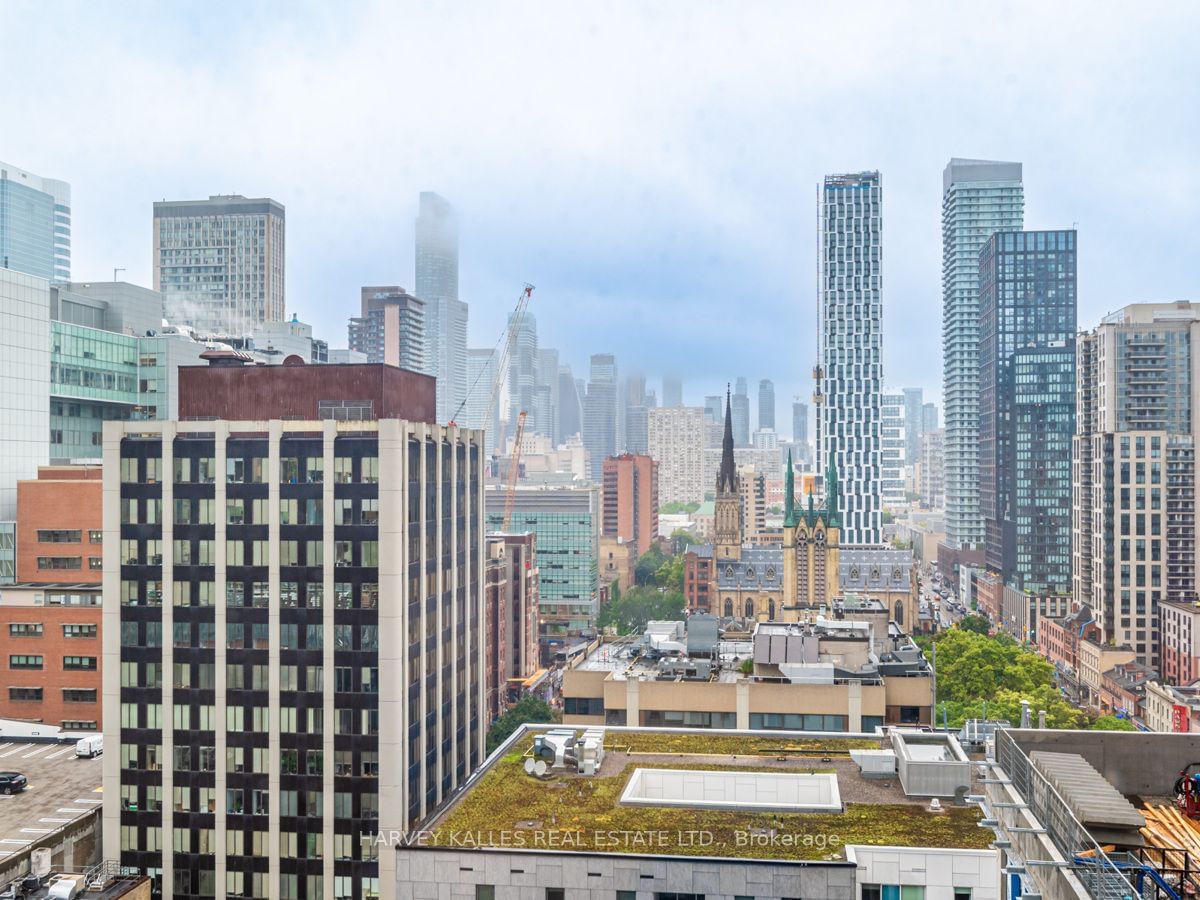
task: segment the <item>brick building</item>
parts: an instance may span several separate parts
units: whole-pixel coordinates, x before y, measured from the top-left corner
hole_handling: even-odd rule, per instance
[[[715,573],[713,549],[711,544],[689,546],[684,556],[684,592],[688,613],[708,613],[711,609],[711,597],[714,590]]]
[[[37,478],[17,482],[17,545],[16,578],[19,583],[38,584],[69,582],[100,584],[102,572],[102,513],[101,468],[97,466],[39,466]]]
[[[1039,618],[1036,634],[1038,652],[1058,668],[1074,673],[1078,670],[1079,662],[1078,658],[1080,641],[1087,639],[1100,640],[1101,630],[1089,606],[1085,605],[1065,616],[1058,618],[1047,616]]]
[[[1134,660],[1119,664],[1104,672],[1102,680],[1100,707],[1102,714],[1122,714],[1131,718],[1141,718],[1147,684],[1157,679],[1157,671]]]
[[[1164,601],[1159,603],[1160,669],[1164,682],[1174,685],[1188,684],[1200,677],[1200,602]]]
[[[95,731],[102,728],[100,693],[101,681],[101,585],[70,583],[55,584],[19,585],[0,588],[0,630],[4,649],[2,665],[6,685],[0,697],[0,717],[43,723],[79,731]]]
[[[628,453],[604,459],[602,471],[603,476],[601,537],[614,539],[619,538],[632,545],[636,557],[647,551],[658,535],[658,463],[649,456]]]

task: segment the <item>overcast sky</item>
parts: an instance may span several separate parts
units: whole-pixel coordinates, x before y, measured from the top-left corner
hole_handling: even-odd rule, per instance
[[[1132,301],[1200,298],[1197,244],[1200,227],[1200,72],[1198,3],[746,3],[450,3],[5,3],[0,160],[69,183],[73,191],[73,276],[79,280],[121,277],[150,284],[152,201],[232,193],[273,197],[287,206],[287,307],[340,347],[362,283],[413,283],[412,233],[418,191],[435,189],[458,207],[461,223],[461,294],[470,304],[471,345],[494,345],[524,280],[537,284],[533,306],[542,346],[556,346],[581,375],[592,352],[614,352],[622,371],[681,372],[689,403],[738,376],[776,381],[781,431],[790,429],[789,397],[808,393],[816,345],[816,185],[824,173],[880,168],[884,178],[884,375],[888,386],[922,386],[933,400],[941,391],[940,172],[952,155],[1017,160],[1025,165],[1026,227],[1079,227],[1080,325]]]

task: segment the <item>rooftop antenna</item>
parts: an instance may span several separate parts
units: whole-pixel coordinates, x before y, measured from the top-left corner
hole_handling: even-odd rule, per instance
[[[124,267],[113,268],[113,281],[115,284],[118,280],[117,276],[118,273],[127,271]]]

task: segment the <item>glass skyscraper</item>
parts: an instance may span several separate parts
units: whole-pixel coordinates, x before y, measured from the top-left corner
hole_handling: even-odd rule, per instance
[[[818,388],[818,471],[824,471],[831,461],[836,466],[842,502],[842,544],[873,544],[882,541],[880,396],[882,387],[881,180],[879,171],[825,176],[821,194],[820,223],[821,263],[819,309],[821,331]]]
[[[945,406],[946,434],[945,440],[946,540],[951,547],[976,546],[983,544],[983,522],[979,510],[979,249],[996,231],[1020,231],[1025,217],[1025,193],[1021,181],[1021,164],[977,159],[951,159],[942,176],[942,401]]]
[[[70,186],[67,182],[41,177],[0,162],[0,268],[6,268],[45,279],[51,282],[65,282],[70,280],[71,229],[71,205]]]
[[[459,299],[458,259],[459,254],[457,220],[454,207],[435,192],[422,192],[419,197],[419,211],[415,224],[415,294],[426,302],[426,373],[437,378],[437,422],[446,423],[453,417],[466,396],[467,386],[467,345],[468,305]]]
[[[979,255],[980,334],[979,395],[980,429],[979,472],[980,505],[985,524],[985,563],[1008,586],[1034,594],[1067,593],[1071,585],[1071,464],[1075,417],[1075,339],[1077,327],[1076,232],[1064,231],[999,232],[988,239]]]

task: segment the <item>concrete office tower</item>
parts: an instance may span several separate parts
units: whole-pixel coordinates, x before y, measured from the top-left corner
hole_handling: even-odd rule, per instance
[[[659,501],[661,505],[676,503],[703,503],[706,487],[705,461],[704,451],[706,440],[705,410],[698,407],[663,407],[648,412],[648,453],[658,464]]]
[[[361,290],[361,316],[349,319],[348,335],[349,349],[365,354],[368,362],[392,365],[418,372],[426,372],[425,302],[419,298],[408,293],[401,286],[363,286]]]
[[[419,197],[419,211],[415,224],[415,273],[414,288],[416,295],[426,302],[426,333],[427,337],[426,372],[436,377],[438,401],[437,421],[443,423],[450,420],[466,396],[468,305],[459,299],[458,259],[459,255],[457,219],[453,206],[435,192],[422,192]]]
[[[820,347],[818,389],[820,393],[817,471],[825,471],[831,463],[835,466],[841,491],[841,540],[843,544],[876,544],[882,540],[881,512],[880,393],[882,388],[881,179],[878,171],[825,176],[820,197],[820,240],[821,266],[819,295]]]
[[[485,433],[485,453],[488,457],[492,455],[499,432],[499,400],[492,402],[491,393],[495,378],[496,355],[493,349],[468,349],[468,385],[469,391],[463,414],[458,421],[460,426],[476,429],[483,429]],[[489,405],[491,409],[489,416],[488,409]]]
[[[508,420],[514,427],[520,412],[526,412],[526,433],[533,434],[546,434],[538,421],[535,397],[538,380],[538,347],[536,319],[526,311],[515,331],[508,366],[508,391],[509,401]],[[510,312],[508,319],[509,330],[514,328],[513,316]]]
[[[67,182],[38,176],[0,161],[0,269],[10,269],[53,282],[70,281],[71,245],[71,199],[70,186]]]
[[[518,485],[514,499],[512,529],[534,534],[538,567],[540,571],[538,603],[539,642],[542,665],[553,664],[556,650],[573,645],[594,634],[596,616],[598,612],[599,492],[596,488],[538,488]],[[486,491],[487,530],[494,534],[502,530],[507,491],[500,484]]]
[[[723,420],[724,398],[720,395],[707,395],[705,398],[704,412],[706,421],[720,424]]]
[[[1100,621],[1107,642],[1133,647],[1146,664],[1159,665],[1158,601],[1186,601],[1195,598],[1197,551],[1195,500],[1195,457],[1200,428],[1196,397],[1200,379],[1200,303],[1135,303],[1107,316],[1098,327],[1077,337],[1076,432],[1073,449],[1074,598],[1090,605]]]
[[[549,437],[555,447],[564,441],[559,424],[560,390],[559,373],[560,366],[558,350],[550,348],[539,348],[537,358],[537,385],[535,391],[535,403],[539,413],[538,417],[543,429],[542,433]]]
[[[922,436],[920,462],[920,484],[921,504],[925,509],[938,510],[943,509],[944,497],[944,430],[934,429],[925,432]]]
[[[747,379],[743,376],[738,376],[735,383],[735,390],[731,402],[733,435],[736,446],[743,447],[750,445],[750,406],[748,394]]]
[[[809,405],[795,397],[792,406],[792,442],[797,445],[797,462],[808,463],[812,461],[812,450],[809,438]]]
[[[952,547],[981,547],[985,537],[979,499],[979,251],[990,236],[997,231],[1019,231],[1023,226],[1022,164],[957,158],[950,161],[943,173],[942,231],[943,243],[942,279],[943,293],[943,397],[945,425],[946,542]]]
[[[905,464],[912,467],[918,463],[920,456],[920,439],[924,431],[924,415],[923,389],[919,388],[903,388],[905,407]]]
[[[616,453],[617,439],[617,366],[615,357],[611,354],[594,354],[590,361],[590,377],[583,406],[583,443],[590,456],[591,482],[598,485],[601,480],[603,459]]]
[[[904,393],[899,391],[888,391],[881,394],[880,403],[880,459],[881,471],[880,494],[884,506],[893,509],[906,503],[905,483],[906,471],[906,398]]]
[[[1076,237],[1075,231],[999,232],[988,239],[980,253],[979,494],[985,525],[985,563],[1007,586],[1036,595],[1065,594],[1071,590],[1071,445],[1075,429]]]
[[[922,433],[938,430],[940,426],[939,414],[937,404],[933,403],[924,403],[922,407]]]
[[[106,423],[104,453],[103,687],[105,736],[103,858],[161,875],[161,896],[395,897],[395,861],[370,835],[412,828],[468,779],[485,756],[484,678],[484,567],[482,434],[433,424],[433,379],[388,366],[194,367],[182,374],[181,417],[212,417],[202,421]],[[348,409],[363,414],[357,421],[337,421]]]
[[[647,450],[647,411],[645,380],[643,376],[635,374],[628,377],[625,382],[624,401],[624,434],[623,449],[625,453],[645,454]]]
[[[153,208],[153,288],[163,294],[164,317],[174,325],[186,325],[205,335],[243,335],[262,323],[283,321],[285,314],[285,211],[282,204],[267,198],[249,199],[240,195],[213,195],[208,200],[155,202]]]
[[[766,379],[759,381],[758,394],[758,429],[775,429],[775,391],[773,382]]]
[[[663,394],[662,407],[683,406],[683,387],[681,378],[677,375],[664,375],[662,381],[662,388]]]
[[[651,456],[627,453],[603,460],[601,537],[619,539],[632,546],[635,560],[647,551],[658,535],[658,474],[659,466]]]
[[[0,430],[0,521],[11,521],[17,516],[17,481],[37,478],[38,467],[48,465],[50,453],[51,303],[49,282],[44,278],[0,267],[0,378],[0,419],[5,424]]]
[[[570,366],[559,366],[559,393],[558,424],[561,439],[565,441],[573,436],[582,434],[582,399],[579,394],[577,382],[572,373]]]

